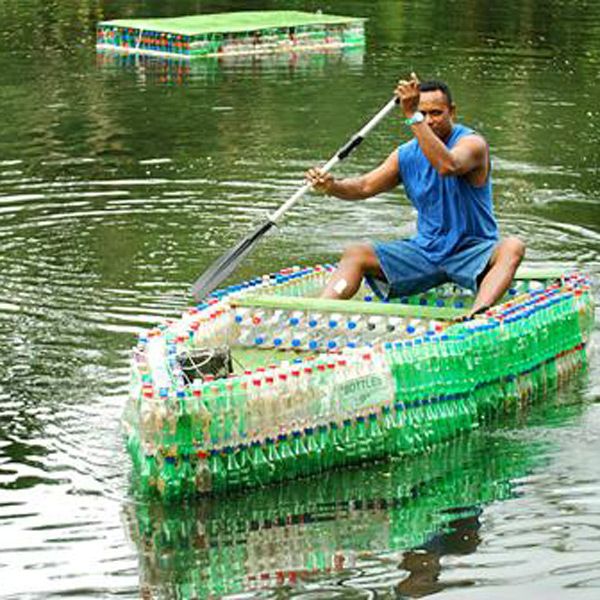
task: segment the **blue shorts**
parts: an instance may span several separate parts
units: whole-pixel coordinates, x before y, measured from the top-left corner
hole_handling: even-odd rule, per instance
[[[432,261],[424,250],[410,240],[398,240],[390,242],[372,244],[387,281],[369,276],[365,278],[379,298],[386,299],[420,293],[449,281],[476,292],[478,288],[478,279],[486,267],[498,242],[497,240],[475,240],[440,262],[436,263]]]

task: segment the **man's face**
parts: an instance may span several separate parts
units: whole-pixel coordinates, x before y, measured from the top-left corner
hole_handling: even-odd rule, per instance
[[[443,92],[439,90],[435,90],[420,93],[419,105],[418,109],[425,117],[426,122],[440,139],[445,140],[450,134],[452,129],[455,112],[455,107],[448,105],[447,100]]]

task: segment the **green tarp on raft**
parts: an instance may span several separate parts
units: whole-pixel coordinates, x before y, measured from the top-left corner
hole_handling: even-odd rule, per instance
[[[366,19],[361,18],[294,11],[246,11],[227,13],[185,16],[172,18],[120,19],[100,22],[98,26],[109,26],[193,36],[214,33],[225,33],[251,31],[267,29],[318,25],[336,25],[355,22],[362,22]]]

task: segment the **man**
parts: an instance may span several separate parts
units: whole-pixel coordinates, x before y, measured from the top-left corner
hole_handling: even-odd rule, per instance
[[[364,276],[381,298],[398,297],[421,292],[450,280],[478,292],[470,315],[484,311],[501,297],[509,286],[524,255],[525,246],[517,237],[499,238],[497,225],[493,212],[489,149],[484,138],[467,127],[454,123],[456,109],[448,86],[440,81],[419,82],[414,72],[408,81],[401,80],[395,91],[400,101],[406,124],[411,130],[414,138],[393,151],[384,162],[372,171],[356,178],[336,179],[317,168],[308,170],[307,177],[317,191],[346,200],[361,200],[392,189],[402,182],[407,195],[417,210],[417,234],[412,239],[351,245],[344,252],[337,269],[323,292],[325,298],[347,299],[355,295]]]

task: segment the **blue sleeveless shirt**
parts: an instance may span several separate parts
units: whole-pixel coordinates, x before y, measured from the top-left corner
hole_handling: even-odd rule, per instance
[[[417,223],[417,234],[409,242],[416,245],[423,250],[431,261],[438,264],[444,261],[447,257],[481,241],[498,239],[498,229],[493,210],[491,174],[482,186],[476,187],[460,176],[442,176],[433,167],[423,153],[416,138],[398,147],[399,173],[408,197],[418,212]],[[445,143],[449,150],[463,137],[475,133],[472,129],[456,123]]]

